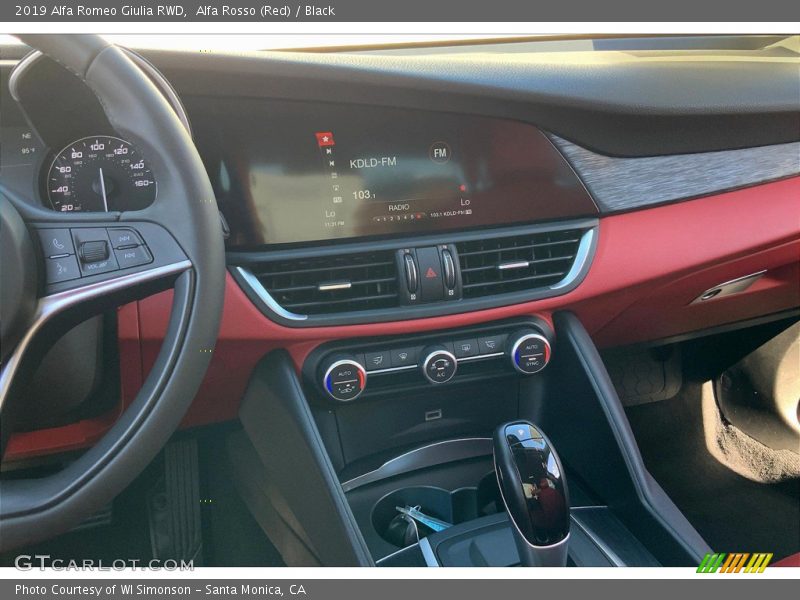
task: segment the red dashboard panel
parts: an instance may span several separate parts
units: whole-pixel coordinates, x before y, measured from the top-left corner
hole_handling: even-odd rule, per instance
[[[220,335],[205,381],[183,423],[186,427],[236,418],[240,399],[254,366],[269,350],[286,347],[299,367],[306,355],[318,344],[339,338],[402,334],[465,326],[509,317],[535,314],[548,319],[554,310],[568,309],[576,313],[600,348],[652,340],[744,320],[800,306],[800,177],[779,181],[696,200],[602,218],[600,225],[598,246],[590,272],[578,288],[563,296],[522,304],[463,314],[410,321],[336,327],[291,329],[270,321],[250,301],[229,275]],[[157,355],[168,318],[171,300],[169,291],[120,310],[120,343],[124,403],[130,402]],[[7,460],[87,445],[96,439],[115,416],[60,428],[18,435],[11,440],[7,453]],[[745,292],[699,304],[690,304],[700,293],[714,285],[766,269],[767,273]]]

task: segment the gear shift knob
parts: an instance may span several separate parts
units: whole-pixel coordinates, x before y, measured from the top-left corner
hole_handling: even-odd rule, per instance
[[[528,421],[516,421],[499,426],[494,435],[494,463],[501,495],[508,511],[521,562],[524,566],[566,566],[570,519],[568,493],[562,465],[553,447],[541,431]]]

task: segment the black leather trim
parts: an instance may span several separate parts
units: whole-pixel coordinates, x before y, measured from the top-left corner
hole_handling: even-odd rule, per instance
[[[0,341],[0,361],[4,361],[24,333],[25,326],[34,315],[38,275],[35,269],[36,259],[29,233],[18,213],[6,197],[0,194],[0,255],[2,262],[2,285],[0,285]]]
[[[278,512],[282,522],[290,525],[292,535],[276,543],[285,545],[278,548],[285,557],[294,554],[291,545],[302,545],[308,549],[322,566],[374,566],[372,558],[343,492],[299,382],[290,356],[283,349],[267,355],[256,367],[242,402],[239,415],[247,435],[259,457],[264,479],[270,483],[266,492],[270,505]]]
[[[33,48],[37,49],[67,69],[81,79],[85,79],[88,69],[100,52],[109,47],[109,43],[99,36],[79,34],[70,37],[70,43],[64,43],[64,36],[56,36],[48,34],[20,34],[19,39]]]

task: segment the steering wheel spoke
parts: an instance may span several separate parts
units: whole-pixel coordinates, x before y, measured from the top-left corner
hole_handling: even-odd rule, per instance
[[[164,228],[148,222],[86,221],[72,219],[27,224],[38,255],[41,293],[29,328],[5,361],[0,372],[0,412],[12,394],[14,384],[24,384],[28,373],[25,364],[38,364],[52,339],[91,316],[171,287],[179,275],[192,268],[192,264],[172,237]]]

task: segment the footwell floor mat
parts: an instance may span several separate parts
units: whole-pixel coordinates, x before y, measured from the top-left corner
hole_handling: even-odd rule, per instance
[[[703,426],[701,382],[685,382],[680,393],[670,400],[627,408],[627,413],[648,469],[698,531],[715,550],[723,552],[773,552],[777,559],[800,551],[800,480],[796,479],[770,484],[755,482],[734,472],[715,458],[708,450]]]

